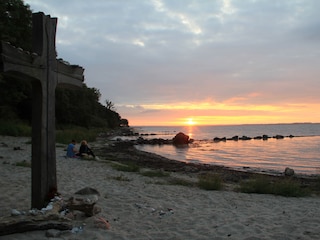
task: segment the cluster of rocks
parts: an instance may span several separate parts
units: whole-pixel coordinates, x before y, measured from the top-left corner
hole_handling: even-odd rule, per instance
[[[149,136],[149,134],[140,134],[140,137],[136,140],[135,141],[136,144],[143,144],[158,145],[169,144],[178,145],[182,145],[191,143],[195,140],[190,138],[189,137],[189,136],[181,132],[177,133],[174,138],[170,139],[156,138],[150,139],[146,139],[141,136]],[[276,135],[271,137],[267,135],[263,135],[261,136],[252,137],[244,136],[240,137],[238,136],[234,136],[230,138],[224,137],[217,137],[213,138],[213,142],[224,142],[228,140],[236,141],[243,140],[253,140],[251,139],[258,140],[267,140],[271,138],[278,139],[284,139],[285,137],[292,138],[295,136],[291,135],[287,136],[280,135]]]
[[[141,144],[158,145],[169,144],[173,144],[172,138],[171,140],[169,139],[156,138],[150,139],[146,139],[142,137],[140,137],[135,141],[137,144]]]
[[[189,136],[181,132],[177,133],[174,138],[170,139],[155,138],[151,139],[144,139],[143,137],[139,137],[135,142],[137,144],[142,144],[159,145],[168,144],[179,145],[183,145],[188,144],[193,142],[194,140],[189,138]]]
[[[251,139],[258,140],[267,140],[271,138],[278,139],[284,139],[286,137],[291,138],[295,137],[292,135],[286,136],[280,135],[276,135],[272,137],[271,137],[267,135],[263,135],[261,136],[252,137],[244,136],[240,137],[238,136],[234,136],[230,138],[222,137],[223,138],[216,137],[212,140],[215,142],[225,141],[230,140],[236,141],[241,140],[253,140]]]

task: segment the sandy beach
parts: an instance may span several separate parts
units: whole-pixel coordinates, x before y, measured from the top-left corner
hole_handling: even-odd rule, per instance
[[[46,237],[47,230],[26,232],[0,236],[0,239],[10,240],[19,239],[27,240],[54,239],[160,239],[248,239],[320,239],[320,196],[297,198],[268,195],[248,194],[231,191],[208,191],[197,188],[178,185],[166,184],[162,178],[146,177],[138,173],[118,171],[113,168],[111,159],[105,159],[101,156],[99,161],[91,161],[65,158],[65,146],[57,144],[56,152],[57,160],[57,168],[58,190],[62,197],[67,199],[77,191],[86,187],[95,188],[101,194],[97,203],[102,212],[92,217],[79,217],[72,221],[74,227],[83,227],[82,231],[66,231],[60,232],[53,238]],[[31,167],[15,166],[17,162],[25,161],[30,162],[31,158],[31,151],[30,138],[0,136],[0,218],[11,214],[12,208],[20,211],[30,209],[31,203]],[[194,175],[181,172],[172,172],[171,176],[196,181]],[[94,223],[99,216],[109,221],[110,229],[98,227]],[[90,145],[94,149],[104,144],[96,142]]]

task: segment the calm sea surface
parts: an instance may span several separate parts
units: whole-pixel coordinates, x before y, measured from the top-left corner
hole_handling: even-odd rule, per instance
[[[195,141],[187,147],[176,147],[172,145],[138,145],[137,148],[141,150],[158,154],[168,158],[186,162],[203,163],[221,165],[241,170],[252,171],[276,173],[282,173],[286,167],[293,168],[297,174],[304,174],[311,175],[320,174],[320,124],[271,124],[269,125],[245,125],[223,126],[200,126],[178,127],[136,127],[135,130],[141,134],[148,134],[141,137],[146,138],[155,138],[172,139],[178,132],[182,132],[186,134]],[[225,137],[230,138],[237,135],[238,137],[244,136],[253,137],[265,135],[272,137],[276,135],[281,135],[286,136],[293,135],[293,138],[286,137],[282,139],[269,138],[268,140],[242,140],[236,141],[228,140],[225,142],[214,142],[213,137]]]

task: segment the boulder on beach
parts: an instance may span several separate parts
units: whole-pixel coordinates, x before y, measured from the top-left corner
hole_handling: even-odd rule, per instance
[[[286,170],[284,172],[285,176],[294,176],[295,173],[294,170],[288,167],[284,169]]]
[[[189,136],[181,132],[179,132],[172,140],[173,144],[176,145],[188,144],[189,142]]]

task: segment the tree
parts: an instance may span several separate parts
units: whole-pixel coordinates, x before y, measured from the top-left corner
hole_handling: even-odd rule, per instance
[[[120,122],[120,126],[125,127],[129,127],[129,121],[126,119],[121,119]]]
[[[24,2],[21,0],[1,0],[0,5],[0,39],[9,42],[17,47],[21,47],[25,50],[31,51],[32,45],[31,38],[32,40],[32,12],[28,4],[24,5]]]
[[[1,0],[0,5],[0,40],[6,41],[17,47],[21,47],[25,50],[31,51],[32,25],[32,12],[29,5],[24,5],[23,0]],[[31,83],[26,81],[14,79],[6,75],[5,76],[0,73],[0,115],[2,119],[7,119],[22,118],[31,121],[31,116],[30,112],[26,111],[28,105],[31,107],[30,101],[31,97]]]
[[[114,103],[107,99],[105,107],[99,102],[101,95],[99,90],[95,88],[89,88],[83,83],[83,88],[75,90],[63,88],[56,89],[56,122],[57,126],[70,125],[86,127],[119,127],[121,118],[119,114],[115,111]],[[29,5],[24,5],[23,0],[0,0],[0,40],[6,41],[17,47],[20,47],[28,51],[32,51],[32,12]],[[32,100],[32,84],[28,81],[18,80],[10,77],[9,75],[0,73],[0,120],[10,121],[23,120],[27,123],[31,124]]]
[[[111,110],[115,110],[115,107],[113,102],[107,99],[106,101],[105,99],[106,107],[107,109]]]

